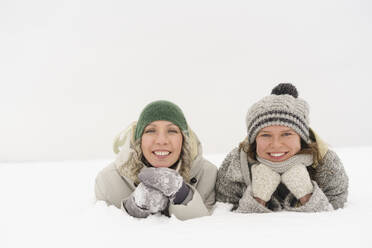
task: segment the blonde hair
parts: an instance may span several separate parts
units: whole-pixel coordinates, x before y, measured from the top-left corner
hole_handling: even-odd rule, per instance
[[[138,175],[143,167],[146,166],[144,162],[145,158],[142,151],[141,146],[141,138],[136,141],[130,143],[130,147],[131,151],[128,160],[124,164],[119,167],[119,173],[123,176],[130,178],[135,184],[139,184],[140,182],[138,178]],[[184,179],[186,181],[188,181],[190,176],[191,164],[192,160],[191,155],[191,150],[189,138],[184,132],[182,132],[183,142],[179,159],[179,167],[177,168],[179,173]]]

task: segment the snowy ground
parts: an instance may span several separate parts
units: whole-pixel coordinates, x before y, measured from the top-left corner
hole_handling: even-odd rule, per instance
[[[344,164],[350,179],[349,201],[344,209],[325,213],[292,213],[284,212],[269,214],[238,214],[229,212],[230,205],[218,203],[213,216],[181,222],[174,217],[152,216],[146,219],[133,219],[114,207],[108,207],[102,202],[95,203],[93,190],[95,174],[110,161],[75,161],[53,162],[11,163],[0,163],[0,248],[17,247],[130,247],[238,247],[237,245],[248,247],[256,247],[260,245],[264,247],[372,247],[371,227],[372,221],[372,197],[371,176],[372,168],[369,157],[372,152],[372,146],[364,148],[336,149]],[[219,166],[224,155],[205,156]]]

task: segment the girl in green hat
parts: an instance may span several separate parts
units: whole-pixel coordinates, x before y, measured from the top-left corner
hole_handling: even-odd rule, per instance
[[[114,205],[134,217],[145,218],[150,215],[160,213],[168,216],[173,215],[182,220],[209,215],[212,207],[215,202],[215,193],[214,189],[217,172],[217,167],[202,157],[201,143],[189,127],[182,111],[178,106],[168,101],[162,101],[151,102],[144,108],[137,122],[132,124],[115,139],[114,146],[114,152],[118,154],[116,160],[98,173],[96,180],[95,189],[96,199],[105,201],[108,205]]]

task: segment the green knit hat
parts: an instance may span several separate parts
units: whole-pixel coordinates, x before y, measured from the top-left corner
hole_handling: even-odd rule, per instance
[[[147,105],[143,110],[139,118],[136,126],[135,135],[135,140],[137,140],[141,137],[146,126],[152,122],[160,120],[164,120],[169,121],[176,125],[184,132],[188,135],[187,124],[186,120],[182,111],[178,106],[171,102],[163,100],[158,100],[160,101],[155,101]]]

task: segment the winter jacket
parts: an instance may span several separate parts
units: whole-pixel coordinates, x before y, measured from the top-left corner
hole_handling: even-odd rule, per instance
[[[250,169],[253,164],[258,162],[248,158],[246,152],[237,148],[233,149],[227,156],[219,169],[216,184],[216,200],[233,204],[233,210],[243,213],[268,213],[274,211],[282,211],[280,210],[303,212],[317,212],[335,209],[342,208],[347,199],[348,191],[348,179],[343,166],[337,154],[328,148],[322,140],[311,130],[314,135],[322,159],[318,165],[314,168],[311,166],[307,167],[311,178],[314,189],[311,197],[308,202],[303,205],[299,204],[298,200],[286,187],[283,183],[280,183],[277,189],[265,206],[261,205],[253,198]]]
[[[187,184],[193,192],[192,196],[192,200],[185,205],[181,204],[177,205],[170,203],[168,209],[169,215],[174,215],[181,220],[185,220],[210,215],[213,206],[215,202],[215,183],[217,175],[217,167],[202,157],[202,147],[196,135],[189,129],[192,160],[190,175],[190,180]],[[118,153],[116,160],[100,171],[95,180],[95,192],[97,200],[105,201],[109,205],[113,205],[125,211],[123,207],[123,203],[130,195],[134,191],[136,187],[135,183],[129,178],[119,172],[121,167],[127,160],[129,156],[129,147],[134,138],[135,122],[130,127],[119,135],[114,144],[114,151]]]

